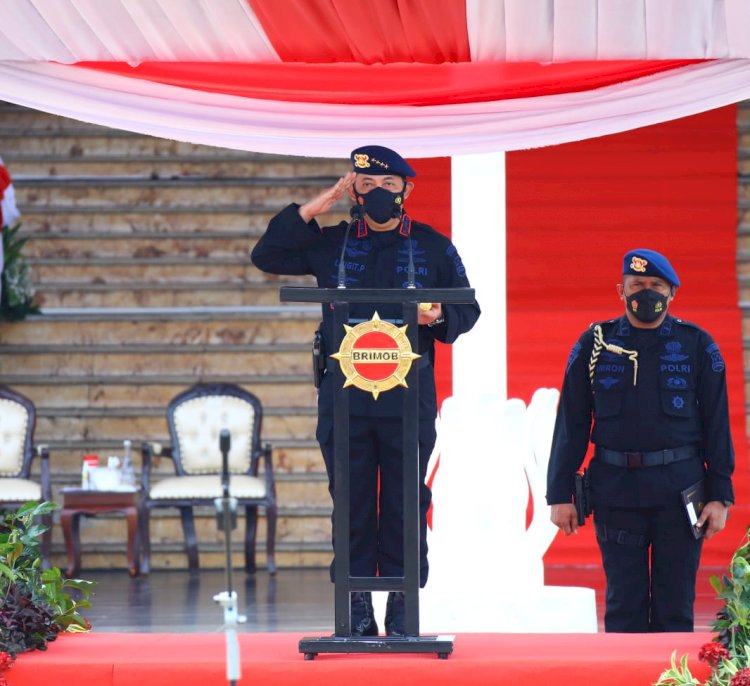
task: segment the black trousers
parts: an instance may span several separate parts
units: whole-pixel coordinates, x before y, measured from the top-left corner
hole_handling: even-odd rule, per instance
[[[350,572],[352,576],[404,576],[403,540],[403,449],[402,422],[401,418],[350,417]],[[436,440],[434,421],[419,423],[419,448],[420,586],[425,586],[428,574],[426,531],[426,516],[431,500],[431,492],[425,483],[427,465]],[[329,478],[329,492],[334,495],[334,445],[331,419],[320,417],[318,425],[318,438]],[[332,562],[330,574],[333,581],[334,566]]]
[[[593,517],[607,582],[605,621],[605,632],[693,632],[695,585],[703,540],[694,538],[684,509],[680,506],[668,508],[638,508],[634,509],[597,507]]]

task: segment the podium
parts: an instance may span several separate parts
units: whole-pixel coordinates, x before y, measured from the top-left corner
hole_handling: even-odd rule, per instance
[[[407,387],[403,395],[403,509],[404,577],[352,577],[350,571],[349,401],[348,390],[344,387],[345,377],[338,362],[334,372],[334,487],[335,629],[333,636],[300,639],[299,650],[308,660],[320,653],[435,653],[444,660],[453,650],[452,636],[419,636],[419,471],[418,448],[419,394],[417,365],[412,364],[406,378]],[[329,303],[333,308],[335,347],[339,351],[345,332],[344,326],[349,324],[349,304],[401,304],[403,321],[412,350],[418,351],[418,306],[420,302],[434,302],[444,304],[461,304],[474,302],[474,290],[470,288],[381,289],[281,287],[279,300],[287,302]],[[405,594],[405,637],[355,637],[351,635],[350,592],[360,591],[399,591]]]

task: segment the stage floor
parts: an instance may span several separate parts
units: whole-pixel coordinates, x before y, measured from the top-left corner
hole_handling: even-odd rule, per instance
[[[223,572],[207,569],[193,576],[185,571],[156,571],[147,577],[131,579],[125,570],[107,571],[90,571],[83,569],[78,576],[97,582],[92,600],[92,609],[84,611],[96,632],[157,633],[209,633],[220,630],[223,620],[223,613],[212,597],[225,589],[225,576]],[[274,578],[264,570],[250,576],[239,570],[234,571],[234,584],[238,593],[240,612],[247,616],[247,623],[240,628],[241,633],[292,632],[331,633],[333,626],[333,586],[329,581],[327,571],[318,569],[283,569]],[[546,584],[551,585],[585,586],[595,589],[599,627],[603,631],[604,575],[599,567],[548,567],[546,571]],[[719,568],[704,568],[699,571],[695,611],[696,631],[708,632],[720,604],[708,582],[709,577],[726,571]]]
[[[243,683],[321,686],[380,686],[387,682],[417,686],[472,684],[476,686],[526,686],[533,683],[554,683],[558,686],[605,682],[610,686],[635,686],[651,684],[668,665],[672,651],[688,655],[694,675],[705,679],[709,669],[696,659],[700,646],[710,639],[709,626],[719,606],[708,583],[708,577],[723,570],[702,569],[699,578],[695,634],[469,634],[455,635],[453,654],[445,661],[435,655],[375,654],[332,655],[323,653],[311,662],[298,652],[300,638],[330,636],[333,623],[333,589],[325,570],[282,570],[273,578],[264,570],[252,576],[235,573],[240,610],[249,620],[238,630]],[[90,572],[83,569],[80,576],[97,582],[92,609],[85,613],[94,626],[90,634],[63,635],[45,651],[21,654],[8,676],[13,686],[156,686],[172,683],[188,686],[217,686],[227,683],[222,610],[213,602],[213,595],[224,590],[225,576],[221,571],[205,571],[192,576],[184,571],[158,571],[145,578],[130,579],[125,571]],[[547,585],[582,585],[595,588],[600,628],[604,585],[600,568],[561,567],[547,569]]]

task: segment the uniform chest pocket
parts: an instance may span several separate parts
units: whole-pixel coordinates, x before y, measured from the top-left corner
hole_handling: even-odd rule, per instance
[[[604,390],[595,392],[594,397],[594,406],[595,418],[600,419],[619,415],[622,405],[623,392],[609,391]]]
[[[686,374],[663,373],[660,379],[660,396],[662,409],[666,415],[677,417],[694,417],[697,411],[695,394],[692,377]]]

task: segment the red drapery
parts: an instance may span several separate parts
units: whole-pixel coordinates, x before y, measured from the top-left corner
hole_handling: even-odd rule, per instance
[[[632,60],[624,61],[577,62],[546,64],[530,63],[386,64],[368,65],[340,63],[332,64],[148,62],[133,66],[120,62],[78,62],[79,67],[200,91],[276,101],[364,105],[407,105],[416,106],[482,102],[577,92],[608,86],[667,71],[696,62],[692,60]]]
[[[283,61],[314,62],[360,62],[366,64],[406,62],[438,63],[445,62],[465,62],[470,60],[465,0],[425,0],[358,2],[347,0],[317,0],[313,3],[303,0],[248,0],[250,5],[275,49]]]

